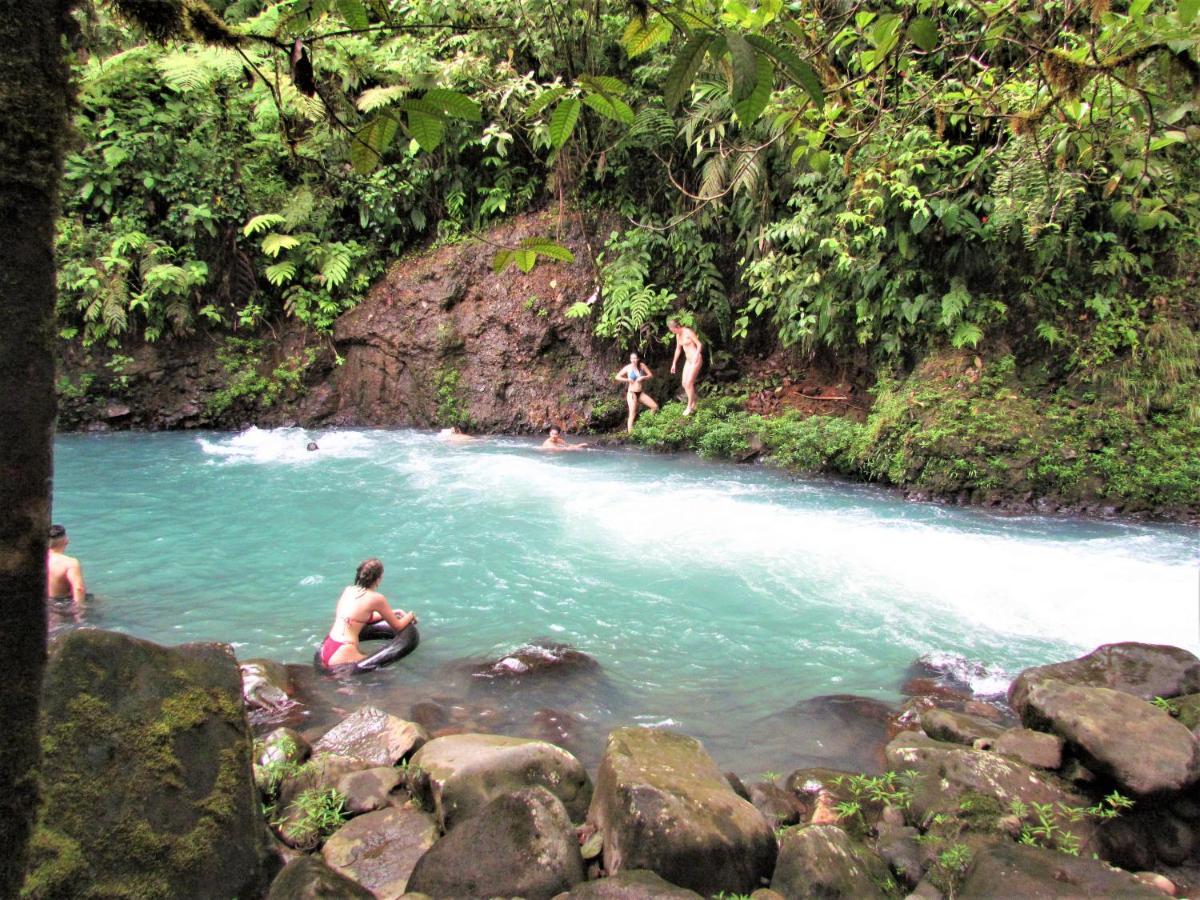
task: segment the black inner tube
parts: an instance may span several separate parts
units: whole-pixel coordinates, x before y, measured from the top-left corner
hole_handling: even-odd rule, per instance
[[[319,647],[314,655],[314,665],[320,670],[336,675],[345,675],[373,671],[401,659],[416,649],[421,638],[415,624],[411,624],[398,633],[389,625],[384,622],[376,622],[364,626],[359,635],[359,642],[383,640],[388,642],[380,649],[359,662],[326,667],[320,657]]]

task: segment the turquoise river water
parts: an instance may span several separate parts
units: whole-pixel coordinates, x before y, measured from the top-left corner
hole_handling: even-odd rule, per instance
[[[852,694],[898,704],[908,669],[922,654],[953,662],[977,691],[997,693],[1024,666],[1063,659],[1107,641],[1144,640],[1200,649],[1196,529],[1030,517],[1014,518],[902,501],[894,492],[785,476],[761,467],[737,467],[616,449],[550,455],[523,439],[490,439],[450,446],[434,434],[411,431],[249,431],[244,433],[67,435],[57,439],[54,519],[66,524],[95,598],[88,622],[168,644],[199,640],[231,642],[240,658],[269,657],[309,670],[312,652],[330,627],[334,602],[362,558],[379,555],[387,566],[382,591],[396,607],[417,611],[424,642],[411,658],[351,684],[307,675],[312,707],[328,718],[366,701],[405,715],[412,704],[433,696],[455,722],[521,733],[558,732],[593,763],[606,729],[624,722],[666,724],[703,738],[720,763],[745,772],[829,760],[853,728],[815,707],[811,728],[792,709],[807,698]],[[601,672],[544,684],[481,685],[466,663],[497,659],[538,637],[569,644],[599,661]]]

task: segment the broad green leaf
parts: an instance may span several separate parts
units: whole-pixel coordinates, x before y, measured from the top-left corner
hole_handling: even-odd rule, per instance
[[[532,118],[538,115],[541,111],[567,93],[568,88],[562,86],[558,86],[545,91],[532,101],[526,109],[526,116]]]
[[[725,34],[726,43],[730,54],[733,74],[733,95],[735,102],[742,102],[753,92],[757,83],[758,69],[757,55],[751,44],[738,32],[730,31]]]
[[[412,109],[408,114],[408,127],[411,134],[423,150],[430,152],[440,145],[444,136],[445,127],[441,119],[433,115]]]
[[[664,103],[668,112],[673,112],[678,106],[684,95],[689,89],[704,59],[706,50],[715,37],[711,32],[695,32],[680,51],[664,79],[663,88]]]
[[[482,120],[482,109],[480,104],[473,99],[461,93],[451,90],[438,88],[427,91],[422,99],[448,115],[469,121],[478,122]]]
[[[593,93],[588,93],[583,98],[584,103],[601,115],[626,125],[633,125],[636,116],[633,111],[624,101],[617,97]]]
[[[355,171],[360,174],[368,174],[377,166],[383,153],[388,149],[399,127],[397,120],[389,115],[380,115],[355,132],[350,144],[350,158]]]
[[[605,75],[584,75],[579,78],[580,84],[589,91],[605,95],[621,97],[627,93],[628,87],[624,82],[617,78]]]
[[[370,26],[365,6],[361,0],[337,0],[337,7],[343,19],[349,28],[355,30],[364,30]]]
[[[278,287],[289,282],[294,278],[297,268],[293,262],[285,260],[270,266],[265,270],[265,274],[270,284],[274,286]]]
[[[575,258],[573,252],[563,245],[544,237],[531,237],[520,242],[522,247],[533,251],[549,258],[568,263],[574,262]]]
[[[537,254],[531,250],[515,250],[513,253],[513,258],[521,272],[527,273],[531,271],[536,263],[536,258]]]
[[[913,213],[911,218],[910,229],[911,233],[918,236],[925,228],[928,224],[931,218],[929,210],[924,207],[919,207]]]
[[[274,213],[268,213],[252,217],[246,224],[243,229],[243,235],[250,236],[261,231],[265,231],[275,226],[284,222],[284,216]]]
[[[329,252],[321,265],[320,273],[329,287],[336,287],[343,283],[348,276],[352,261],[349,253],[339,248]]]
[[[573,97],[569,97],[562,100],[552,114],[548,127],[551,146],[557,149],[562,147],[569,138],[574,129],[579,116],[581,105],[579,100]]]
[[[756,59],[757,73],[757,82],[752,92],[743,100],[735,105],[735,111],[742,126],[749,126],[761,115],[770,98],[773,86],[774,67],[770,59],[765,55],[758,55]]]
[[[822,109],[824,102],[824,91],[819,77],[813,67],[802,60],[790,49],[757,35],[751,35],[746,39],[755,47],[768,55],[782,68],[784,73],[808,93],[815,106]]]
[[[506,249],[501,249],[494,254],[492,263],[493,271],[498,274],[504,270],[512,259],[513,251]]]
[[[967,322],[962,322],[956,328],[951,340],[952,345],[956,348],[961,348],[968,345],[974,348],[983,337],[983,333],[979,326],[973,323]]]
[[[926,52],[930,52],[937,46],[938,38],[938,32],[935,23],[929,18],[925,16],[918,16],[909,23],[907,33],[911,42],[920,49]]]
[[[1184,25],[1189,27],[1200,10],[1200,0],[1179,0],[1178,5],[1178,14],[1180,22]]]
[[[632,58],[648,51],[659,44],[666,42],[672,33],[672,24],[664,18],[656,16],[644,22],[638,17],[633,18],[626,28],[621,41],[628,55]]]
[[[269,256],[276,257],[284,250],[293,248],[299,245],[300,241],[295,237],[291,235],[273,233],[265,236],[262,241],[262,251]]]

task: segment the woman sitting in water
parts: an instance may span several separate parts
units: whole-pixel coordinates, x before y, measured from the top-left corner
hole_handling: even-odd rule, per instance
[[[417,621],[412,611],[398,617],[383,595],[376,591],[383,577],[383,564],[379,559],[371,558],[361,563],[356,572],[354,585],[345,588],[337,603],[334,622],[320,649],[320,658],[325,667],[356,663],[367,657],[359,650],[358,637],[363,627],[373,621],[385,621],[397,633]]]

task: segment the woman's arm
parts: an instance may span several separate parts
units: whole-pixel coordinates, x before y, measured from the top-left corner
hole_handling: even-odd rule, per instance
[[[653,377],[653,373],[645,363],[641,364],[642,378],[644,379],[648,379]]]
[[[675,374],[678,361],[682,351],[682,336],[676,339],[676,345],[670,370],[671,374]]]
[[[620,370],[614,377],[620,382],[629,382],[630,380],[627,374],[628,365]]]
[[[415,613],[409,612],[397,616],[383,596],[377,594],[373,607],[392,628],[398,633],[416,620]]]

